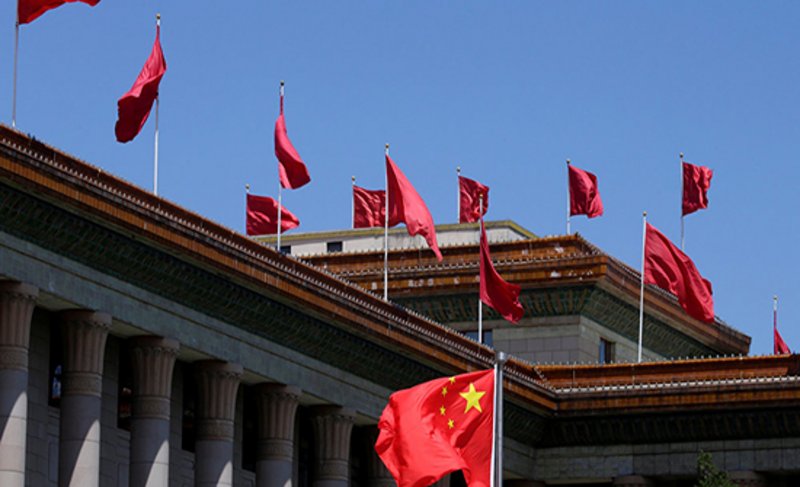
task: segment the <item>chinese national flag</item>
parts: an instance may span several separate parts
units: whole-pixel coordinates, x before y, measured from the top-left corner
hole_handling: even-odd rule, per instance
[[[777,303],[773,314],[774,342],[774,354],[777,355],[786,354],[790,354],[791,352],[788,346],[785,342],[777,329]]]
[[[269,197],[258,196],[247,194],[246,223],[246,231],[247,235],[255,235],[276,234],[278,226],[278,205],[277,201]],[[285,208],[281,206],[281,233],[299,226],[299,219]]]
[[[519,300],[521,288],[517,285],[506,282],[494,268],[491,258],[483,220],[481,219],[480,254],[480,299],[511,323],[517,323],[523,316],[524,310]]]
[[[459,223],[469,223],[476,222],[488,211],[488,196],[489,188],[476,181],[460,176],[459,177],[459,190],[460,202]],[[483,208],[481,212],[481,195],[482,197],[482,206]]]
[[[118,100],[118,119],[115,126],[116,137],[119,142],[125,143],[134,139],[141,130],[148,118],[153,104],[159,93],[159,84],[167,69],[160,42],[160,26],[157,26],[157,32],[155,42],[152,51],[131,89]]]
[[[386,153],[386,166],[389,196],[389,225],[393,226],[402,222],[406,224],[409,235],[422,235],[435,254],[438,260],[442,261],[442,255],[438,247],[433,219],[423,200],[402,172]]]
[[[383,227],[385,224],[385,213],[386,203],[385,190],[369,190],[353,185],[353,228],[362,228]]]
[[[704,209],[708,207],[708,201],[707,192],[710,187],[713,171],[707,167],[695,165],[689,163],[683,162],[683,182],[682,215],[684,216],[690,214],[700,209]]]
[[[691,316],[703,322],[712,322],[714,318],[712,287],[710,282],[702,277],[690,258],[667,239],[664,235],[648,223],[646,227],[644,277],[645,283],[655,285],[677,296],[679,302],[683,309]]]
[[[434,380],[392,394],[378,424],[379,436],[375,446],[376,451],[400,487],[421,487],[430,485],[448,473],[462,470],[468,487],[490,487],[492,453],[494,438],[493,432],[494,370],[485,370]]]
[[[297,189],[310,182],[310,176],[304,163],[288,137],[285,121],[284,112],[284,100],[282,95],[280,101],[280,113],[276,122],[274,135],[275,153],[279,163],[279,177],[282,188]]]
[[[594,174],[569,165],[570,216],[585,215],[589,218],[594,218],[603,214],[603,205],[600,197],[597,178]]]
[[[18,21],[20,25],[29,23],[36,19],[49,10],[54,9],[66,3],[70,3],[78,1],[93,6],[97,5],[100,0],[18,0]]]

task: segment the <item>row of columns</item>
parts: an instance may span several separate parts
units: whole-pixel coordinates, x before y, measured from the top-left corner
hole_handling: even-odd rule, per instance
[[[102,384],[105,345],[112,319],[107,313],[83,310],[73,310],[60,313],[62,339],[64,347],[60,406],[58,486],[99,487]],[[174,366],[181,346],[175,339],[151,336],[140,336],[129,339],[133,377],[133,408],[131,420],[129,486],[134,487],[165,487],[169,485],[170,399]],[[0,280],[0,486],[23,487],[25,483],[26,460],[28,363],[31,320],[38,293],[34,286]],[[243,371],[241,365],[213,360],[195,362],[198,402],[196,415],[195,482],[196,487],[233,485],[233,446],[236,395]],[[294,423],[301,392],[298,388],[279,384],[258,384],[259,436],[256,481],[258,487],[287,487],[292,485],[294,451]],[[345,487],[349,479],[350,438],[355,416],[355,411],[335,406],[317,406],[312,410],[317,462],[314,487]],[[385,479],[389,474],[380,468],[373,468],[378,478]]]

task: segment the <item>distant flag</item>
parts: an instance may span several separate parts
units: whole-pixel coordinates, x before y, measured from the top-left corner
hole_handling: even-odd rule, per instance
[[[383,227],[385,223],[386,194],[385,190],[370,190],[354,185],[353,186],[353,228],[362,228]]]
[[[36,19],[46,12],[56,8],[66,3],[81,2],[93,6],[97,5],[100,0],[18,0],[18,24],[25,24],[29,23]]]
[[[247,194],[246,219],[246,231],[247,235],[263,235],[276,234],[278,229],[278,205],[277,201],[270,197]],[[284,207],[280,207],[281,214],[280,225],[283,232],[295,228],[299,226],[299,219]]]
[[[281,80],[280,105],[280,113],[275,125],[274,139],[275,151],[276,156],[279,162],[279,176],[281,187],[288,189],[297,189],[310,182],[310,178],[307,168],[289,139],[286,127],[284,113],[284,84]]]
[[[490,487],[492,480],[493,449],[495,444],[494,425],[495,402],[500,403],[495,394],[495,371],[490,369],[437,379],[393,393],[378,422],[379,435],[374,449],[395,480],[398,487],[422,487],[430,485],[449,473],[461,470],[469,487]]]
[[[131,89],[118,100],[118,119],[115,126],[115,133],[118,142],[125,143],[131,141],[138,135],[148,118],[154,103],[157,99],[159,94],[159,84],[166,71],[167,67],[160,42],[160,27],[157,23],[156,36],[152,51],[133,85]]]
[[[791,351],[788,346],[783,339],[779,332],[777,328],[777,304],[778,300],[777,296],[774,297],[773,318],[773,334],[774,342],[773,353],[776,355],[787,354],[791,354]]]
[[[713,171],[707,167],[691,164],[686,162],[682,162],[683,177],[682,202],[682,215],[684,216],[708,207],[708,200],[707,193],[710,187]]]
[[[476,222],[488,211],[488,196],[489,188],[478,182],[459,175],[458,177],[459,183],[459,223],[471,223]],[[482,209],[480,202],[482,196]]]
[[[394,163],[387,153],[385,157],[388,191],[388,226],[393,226],[402,222],[406,224],[409,235],[422,235],[440,262],[443,258],[438,246],[433,219],[425,203],[403,173]]]
[[[491,257],[483,220],[481,219],[480,254],[480,297],[481,301],[491,307],[508,321],[516,324],[523,316],[524,310],[519,300],[521,290],[520,286],[506,282],[495,269]]]
[[[570,217],[577,215],[585,215],[589,218],[594,218],[602,215],[604,211],[603,204],[599,192],[598,180],[594,174],[571,165],[569,160],[567,160],[568,170],[569,202],[567,221],[567,233],[570,233]]]

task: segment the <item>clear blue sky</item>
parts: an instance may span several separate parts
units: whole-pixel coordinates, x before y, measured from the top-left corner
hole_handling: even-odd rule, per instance
[[[681,1],[575,2],[501,1],[244,2],[196,1],[102,0],[97,7],[70,3],[21,28],[18,115],[18,128],[147,189],[152,186],[153,118],[134,142],[123,145],[115,141],[116,100],[130,87],[153,45],[155,12],[163,14],[162,43],[169,68],[161,86],[160,195],[237,230],[244,230],[244,184],[250,182],[254,193],[276,196],[278,181],[271,134],[278,111],[278,82],[285,78],[288,133],[309,168],[313,182],[300,190],[284,193],[284,204],[300,218],[305,231],[346,228],[350,223],[350,176],[369,189],[383,187],[383,143],[390,142],[392,155],[426,201],[437,224],[455,221],[455,168],[491,187],[490,219],[512,219],[540,235],[564,233],[566,160],[597,174],[607,214],[598,219],[574,218],[572,227],[598,246],[638,269],[641,249],[641,213],[676,242],[679,238],[680,180],[678,154],[714,169],[709,209],[686,217],[687,252],[713,285],[717,315],[753,337],[752,354],[772,352],[772,295],[781,296],[780,329],[792,349],[800,349],[800,285],[797,259],[792,250],[800,239],[799,149],[800,145],[800,2]],[[5,1],[0,8],[0,120],[10,124],[15,1]]]

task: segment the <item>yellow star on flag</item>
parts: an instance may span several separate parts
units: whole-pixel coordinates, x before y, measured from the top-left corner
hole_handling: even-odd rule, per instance
[[[449,419],[448,423],[448,427],[451,429],[454,428],[454,421],[453,419]]]
[[[466,400],[466,405],[465,414],[473,407],[480,412],[482,412],[481,406],[479,400],[485,395],[486,391],[480,392],[476,391],[474,383],[470,383],[468,392],[463,392],[459,395]]]
[[[441,415],[445,415],[446,411],[445,407],[443,406],[441,406],[440,409],[440,413]]]
[[[442,392],[441,392],[443,396],[447,396],[446,395],[448,392],[447,387],[443,387]]]
[[[456,380],[456,378],[455,377],[451,377],[449,378],[450,384],[455,384]]]

